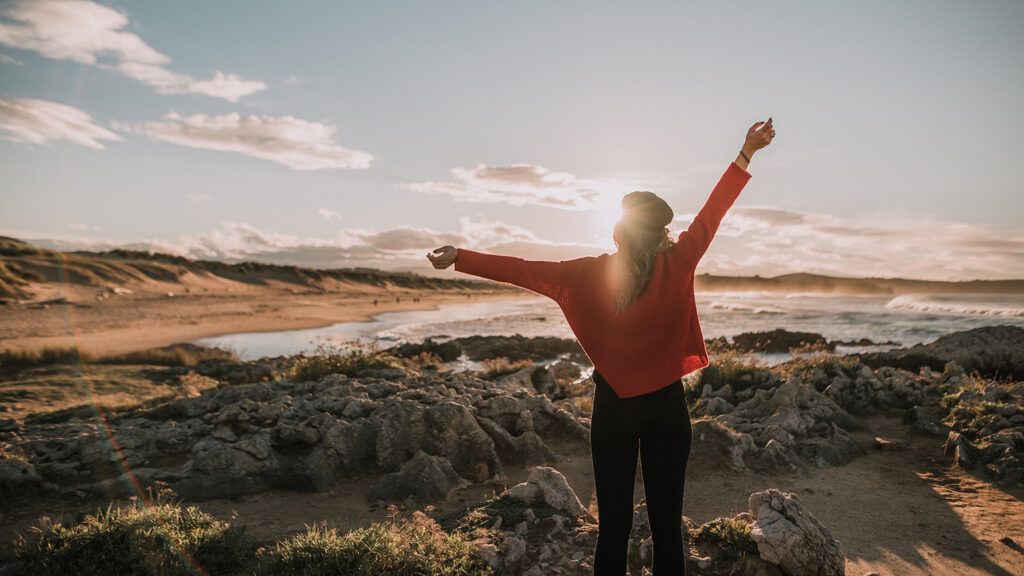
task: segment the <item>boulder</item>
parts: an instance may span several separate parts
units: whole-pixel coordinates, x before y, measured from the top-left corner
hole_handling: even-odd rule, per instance
[[[574,516],[591,516],[582,504],[562,474],[554,468],[543,466],[537,466],[531,470],[527,481],[510,487],[506,492],[510,497],[519,500],[528,505],[545,504],[556,510],[566,512]]]
[[[815,517],[805,510],[795,494],[770,489],[752,494],[748,501],[748,511],[751,516],[750,537],[756,544],[760,558],[779,566],[787,576],[843,576],[845,572],[845,557],[840,543]]]
[[[472,484],[458,475],[448,459],[419,450],[411,459],[404,463],[398,471],[382,476],[368,488],[367,500],[399,501],[410,497],[422,504],[446,499],[451,491]]]

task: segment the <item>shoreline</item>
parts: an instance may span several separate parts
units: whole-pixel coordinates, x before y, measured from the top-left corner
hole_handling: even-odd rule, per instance
[[[375,315],[391,312],[438,309],[441,304],[527,298],[536,298],[534,294],[503,291],[485,291],[469,293],[461,291],[423,294],[404,293],[308,294],[187,295],[174,298],[123,299],[115,302],[56,304],[41,309],[25,308],[5,310],[5,323],[0,329],[0,350],[19,352],[37,351],[46,347],[76,347],[81,351],[95,357],[111,356],[206,338],[249,332],[273,332],[320,328],[343,322],[370,322]]]

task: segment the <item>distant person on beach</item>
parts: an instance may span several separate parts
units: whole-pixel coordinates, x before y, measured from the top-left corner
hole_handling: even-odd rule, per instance
[[[612,230],[617,253],[558,261],[537,261],[444,246],[426,255],[436,269],[445,269],[453,264],[456,271],[520,286],[556,301],[592,365],[595,387],[590,436],[599,524],[593,574],[624,576],[633,515],[635,473],[639,454],[654,551],[653,572],[657,576],[685,575],[681,521],[685,474],[691,443],[691,423],[681,378],[710,364],[696,308],[693,283],[696,266],[708,248],[724,216],[752,175],[747,171],[753,153],[770,144],[775,134],[771,118],[752,124],[736,159],[728,167],[687,229],[673,239],[667,227],[675,213],[663,199],[648,191],[629,192],[621,200],[622,215]]]

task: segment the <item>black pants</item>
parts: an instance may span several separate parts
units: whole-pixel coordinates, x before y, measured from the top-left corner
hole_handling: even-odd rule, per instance
[[[653,572],[655,576],[677,576],[685,574],[681,519],[685,472],[690,449],[692,430],[682,382],[677,380],[654,392],[624,399],[618,397],[604,378],[595,370],[592,375],[596,385],[590,437],[598,505],[599,535],[595,551],[594,576],[623,576],[626,572],[628,543],[633,517],[633,498],[638,452],[641,461],[643,482],[653,542]]]

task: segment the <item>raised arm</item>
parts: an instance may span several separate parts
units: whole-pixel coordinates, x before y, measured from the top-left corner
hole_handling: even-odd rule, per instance
[[[587,257],[560,261],[527,260],[517,257],[484,253],[463,248],[458,248],[454,262],[455,270],[473,275],[519,286],[548,297],[556,301],[560,300],[568,283],[579,266],[585,261]]]
[[[708,198],[687,229],[679,234],[676,247],[672,248],[687,265],[695,267],[711,243],[723,218],[751,176],[747,171],[732,162],[727,168]]]
[[[757,151],[770,143],[775,134],[771,118],[766,122],[757,122],[748,131],[745,143],[736,160],[729,165],[708,198],[687,229],[680,233],[674,250],[678,258],[691,267],[695,267],[707,250],[716,233],[723,218],[751,177],[747,169],[750,157]]]

